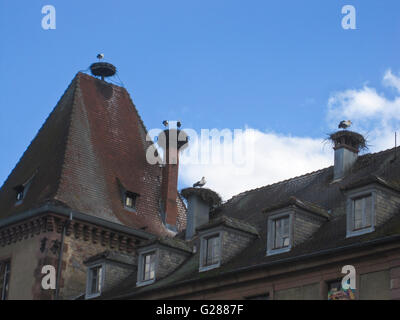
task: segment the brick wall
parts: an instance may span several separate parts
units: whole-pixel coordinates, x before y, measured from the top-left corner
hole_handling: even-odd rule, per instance
[[[109,244],[94,243],[91,241],[86,241],[82,238],[77,239],[72,235],[65,237],[63,259],[65,266],[65,268],[62,273],[62,284],[60,292],[60,296],[64,299],[71,299],[85,293],[86,287],[87,268],[83,262],[89,258],[106,250],[116,250],[116,248],[111,248]],[[115,277],[117,272],[117,268],[115,271],[111,271],[111,277]],[[125,269],[124,271],[120,277],[125,276]]]

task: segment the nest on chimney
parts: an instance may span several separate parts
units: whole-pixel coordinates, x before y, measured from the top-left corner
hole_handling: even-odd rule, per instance
[[[219,206],[221,204],[222,200],[219,194],[212,190],[207,188],[196,188],[190,187],[182,190],[181,191],[181,195],[187,200],[191,195],[195,194],[208,204],[211,208]]]
[[[344,146],[349,147],[353,149],[358,152],[362,150],[368,150],[367,141],[362,134],[347,130],[341,130],[336,132],[329,134],[328,140],[332,143],[333,147],[336,148]]]

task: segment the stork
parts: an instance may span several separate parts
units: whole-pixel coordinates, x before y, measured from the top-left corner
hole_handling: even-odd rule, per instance
[[[352,122],[349,120],[345,120],[341,121],[338,127],[339,128],[346,129],[352,125]]]
[[[199,187],[203,187],[206,183],[205,177],[202,177],[202,179],[194,184],[193,183],[193,188]]]

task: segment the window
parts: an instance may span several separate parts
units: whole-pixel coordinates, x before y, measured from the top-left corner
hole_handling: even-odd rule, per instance
[[[291,249],[291,245],[292,213],[283,212],[279,214],[271,216],[268,220],[267,255],[276,254],[289,251]]]
[[[0,300],[7,300],[8,296],[9,289],[10,269],[11,265],[10,261],[3,261],[5,262],[0,262]]]
[[[274,220],[274,247],[272,248],[277,249],[284,248],[289,246],[289,217],[283,217],[285,218],[281,218]]]
[[[134,193],[127,191],[126,193],[125,191],[124,204],[125,208],[131,209],[134,210],[136,209],[136,203],[137,195]]]
[[[87,297],[89,298],[99,296],[101,293],[103,281],[103,265],[99,265],[97,266],[89,267],[88,272],[87,293]]]
[[[143,281],[155,280],[155,253],[148,253],[150,254],[145,254],[143,257]]]
[[[14,189],[16,192],[16,202],[18,203],[22,202],[23,199],[25,194],[25,187],[22,185],[20,185],[14,188]]]
[[[220,233],[209,236],[202,237],[201,242],[201,255],[200,259],[201,259],[200,271],[205,271],[214,268],[219,267],[220,263],[221,250],[220,237]]]
[[[205,241],[205,250],[204,261],[204,265],[207,266],[213,265],[219,262],[219,236],[212,236],[214,237],[206,238]]]
[[[368,196],[366,197],[360,198],[353,200],[353,216],[354,230],[357,230],[366,228],[371,226],[372,214],[372,196]]]
[[[374,231],[374,192],[367,194],[357,194],[353,196],[348,198],[347,229],[347,236],[355,236]]]
[[[157,250],[152,250],[154,251],[148,251],[140,254],[139,256],[139,260],[138,277],[137,286],[141,286],[146,285],[153,283],[156,279],[156,268],[157,254]]]

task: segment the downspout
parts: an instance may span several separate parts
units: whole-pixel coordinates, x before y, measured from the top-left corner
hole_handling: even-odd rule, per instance
[[[61,241],[59,257],[58,261],[57,272],[56,285],[55,300],[59,300],[60,280],[61,276],[62,262],[63,253],[64,241],[65,236],[67,227],[68,227],[72,220],[72,211],[70,214],[69,220],[66,220],[64,224],[61,236]]]

